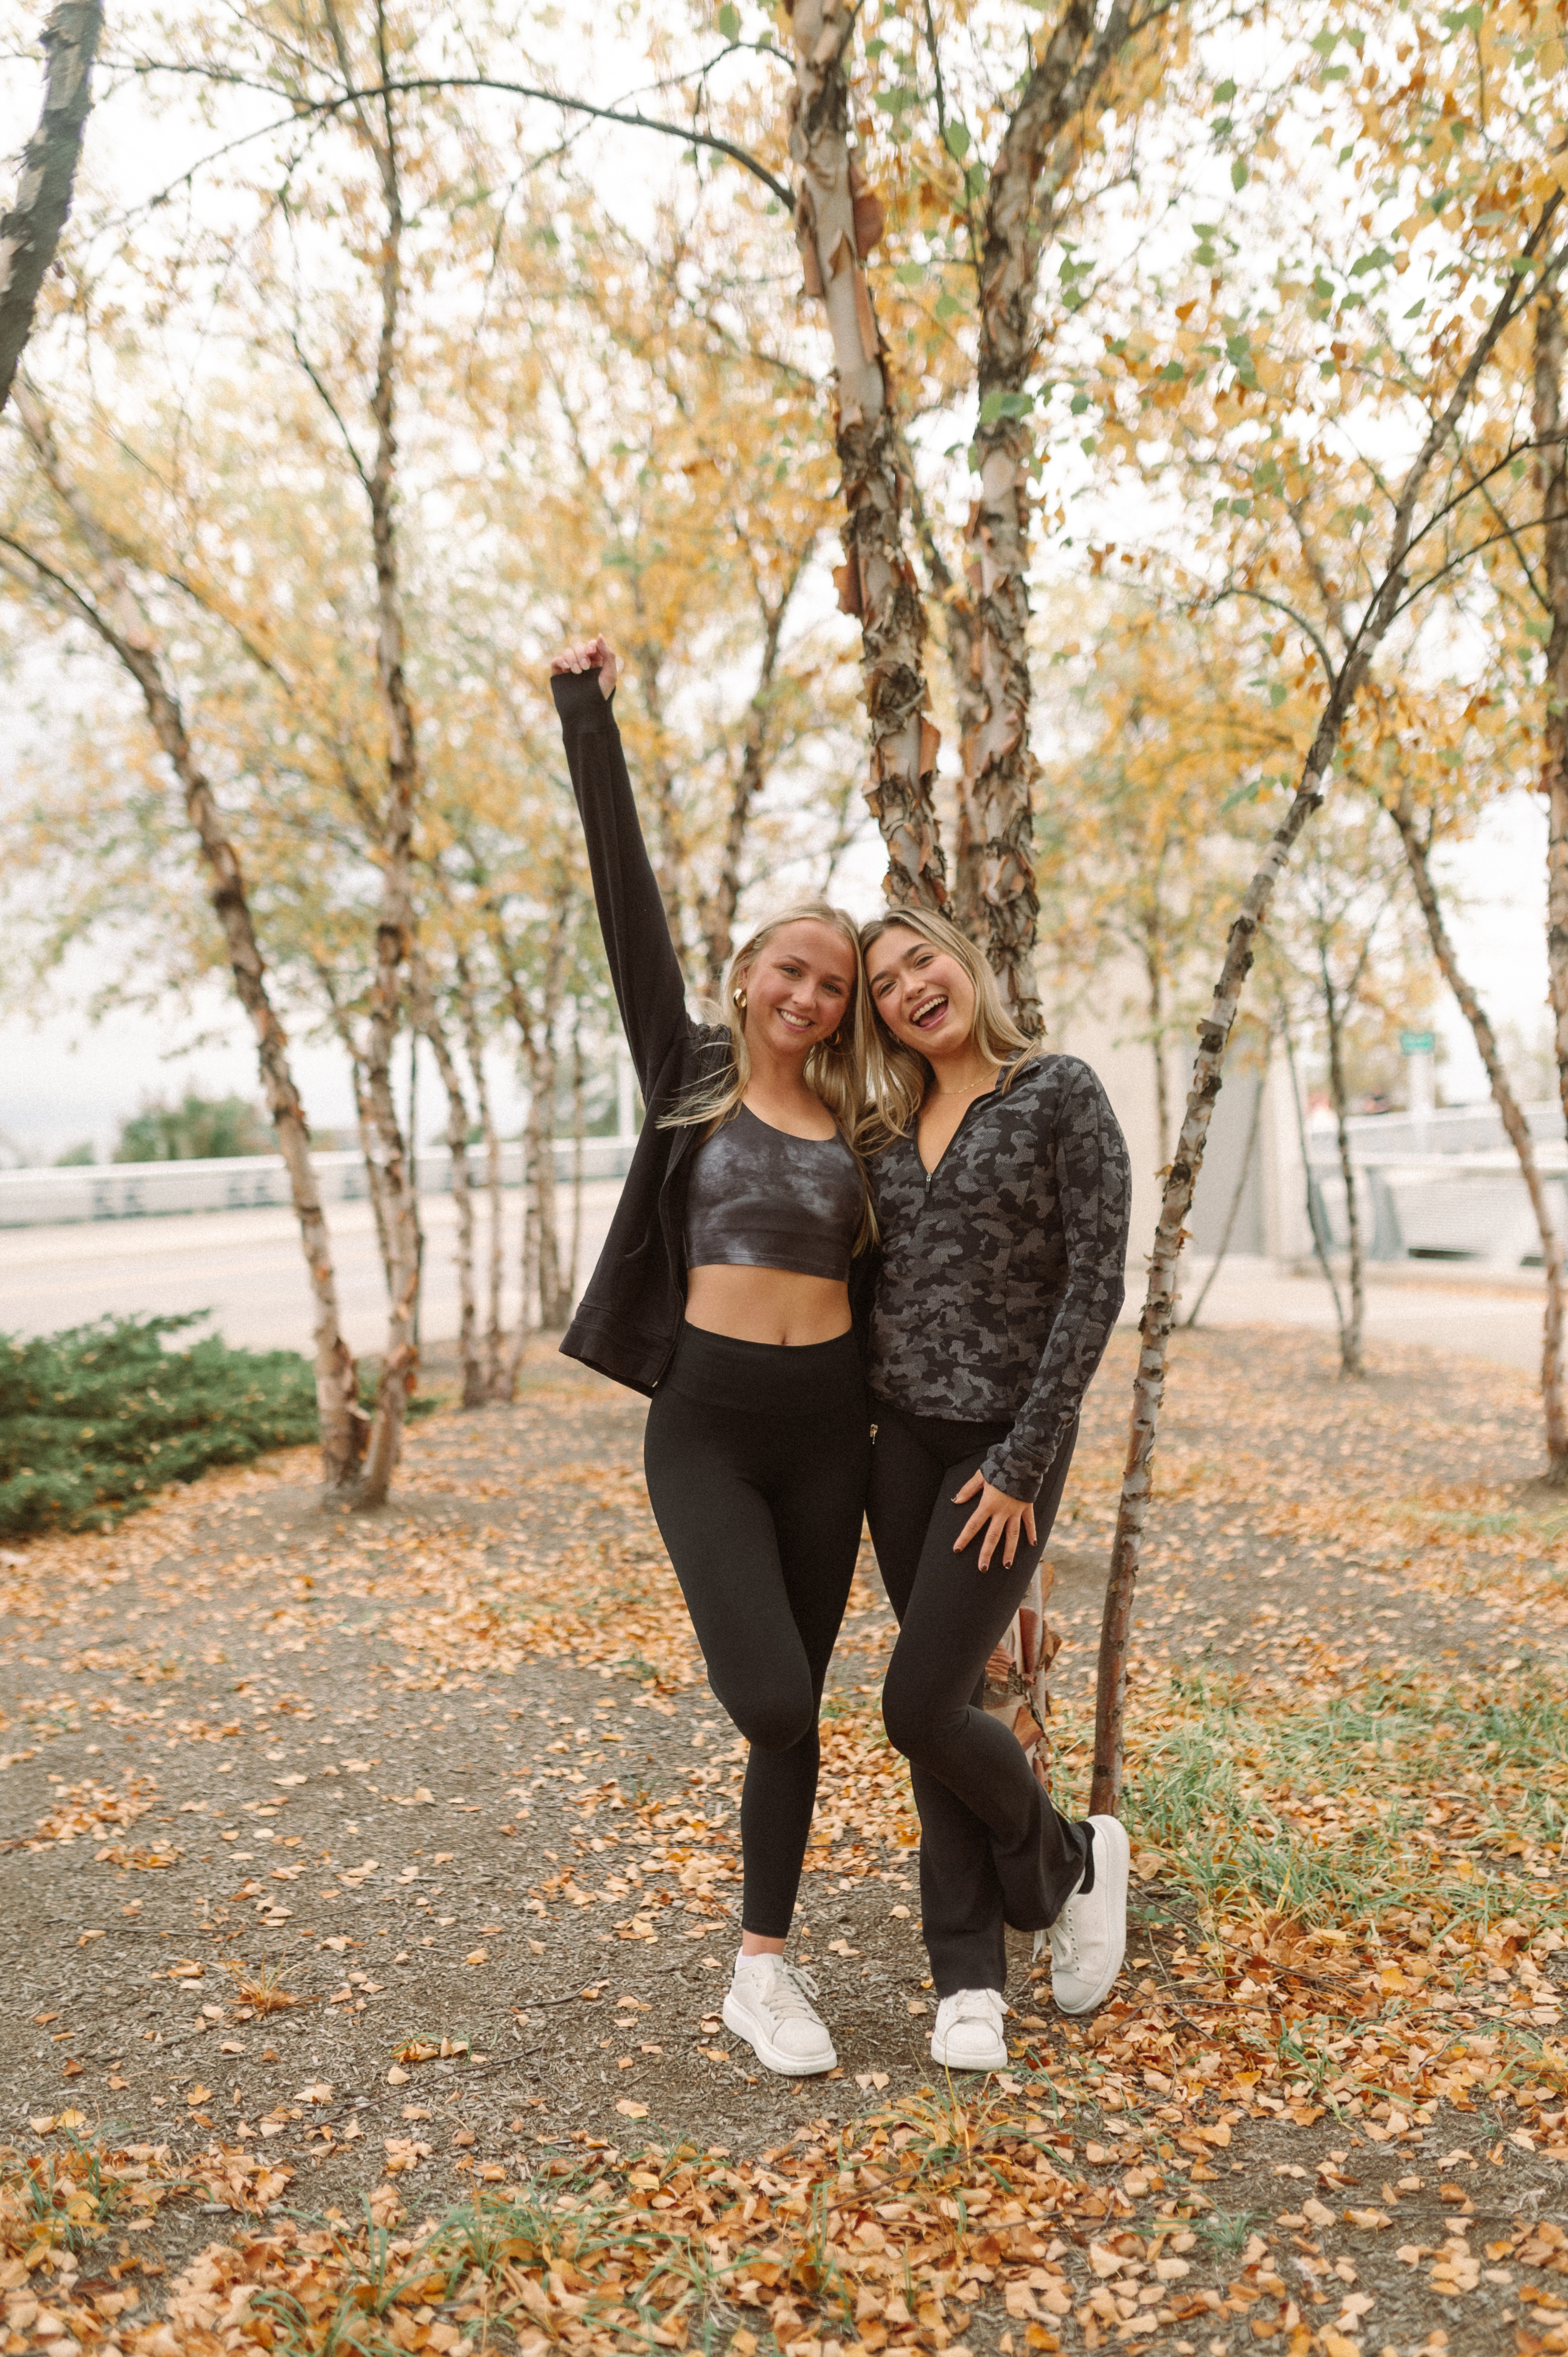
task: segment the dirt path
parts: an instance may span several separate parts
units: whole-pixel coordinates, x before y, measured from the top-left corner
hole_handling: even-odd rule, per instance
[[[703,1682],[639,1482],[641,1404],[542,1354],[518,1406],[419,1426],[395,1504],[371,1519],[323,1515],[305,1453],[207,1480],[111,1534],[8,1550],[0,1659],[4,2128],[19,2151],[73,2129],[109,2147],[250,2155],[294,2214],[353,2219],[376,2185],[381,2214],[434,2212],[487,2185],[517,2187],[562,2157],[687,2145],[714,2169],[861,2136],[869,2114],[930,2103],[929,2014],[906,1783],[874,1708],[891,1628],[868,1558],[829,1686],[824,1785],[799,1927],[842,2057],[833,2080],[787,2085],[760,2073],[715,2013],[733,1948],[740,1748]],[[1228,1331],[1179,1344],[1134,1681],[1137,1929],[1119,1998],[1091,2028],[1062,2025],[1015,1944],[1015,2072],[983,2098],[1067,2139],[1081,2201],[1165,2217],[1165,2261],[1089,2262],[1072,2237],[1024,2305],[977,2275],[925,2345],[1092,2347],[1108,2336],[1215,2353],[1279,2331],[1291,2351],[1568,2349],[1563,2287],[1563,2110],[1562,1889],[1568,1517],[1530,1485],[1536,1446],[1528,1385],[1502,1371],[1390,1352],[1369,1386],[1340,1386],[1315,1338]],[[1131,1341],[1120,1336],[1094,1393],[1057,1537],[1058,1777],[1079,1791]],[[212,2237],[215,2211],[171,2201],[136,2244],[171,2273]],[[860,2320],[864,2347],[900,2341],[896,2300]]]

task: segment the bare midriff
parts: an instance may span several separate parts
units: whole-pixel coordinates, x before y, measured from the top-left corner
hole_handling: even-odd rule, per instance
[[[843,1281],[773,1268],[748,1265],[704,1265],[688,1271],[686,1319],[693,1327],[728,1338],[777,1346],[801,1347],[830,1341],[851,1330],[848,1288]]]

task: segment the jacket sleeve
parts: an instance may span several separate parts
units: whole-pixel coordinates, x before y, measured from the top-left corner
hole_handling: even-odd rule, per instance
[[[985,1479],[1009,1496],[1033,1501],[1076,1415],[1102,1355],[1124,1297],[1126,1249],[1130,1220],[1131,1174],[1125,1142],[1103,1087],[1088,1066],[1081,1066],[1057,1114],[1051,1148],[1066,1243],[1068,1281],[1035,1379],[1006,1437],[993,1448],[981,1469]]]
[[[602,695],[597,673],[553,674],[551,685],[561,723],[573,788],[582,820],[598,916],[621,1020],[645,1103],[651,1103],[654,1085],[676,1040],[687,1028],[684,983],[671,937],[661,897],[645,847],[611,700]]]

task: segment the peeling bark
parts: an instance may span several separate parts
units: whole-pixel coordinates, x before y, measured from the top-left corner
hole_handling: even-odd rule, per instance
[[[1548,809],[1547,905],[1548,970],[1554,1046],[1564,1122],[1568,1125],[1568,447],[1563,441],[1563,377],[1567,349],[1560,297],[1553,292],[1537,307],[1533,425],[1536,441],[1546,448],[1542,505],[1545,578],[1552,624],[1546,659],[1547,711],[1541,780]]]
[[[904,513],[908,493],[894,410],[875,311],[862,264],[882,235],[882,210],[849,142],[849,96],[843,55],[854,30],[854,16],[816,0],[796,0],[791,20],[796,80],[789,145],[796,177],[796,228],[807,294],[822,302],[835,362],[835,445],[841,468],[844,564],[835,573],[841,610],[858,616],[862,628],[862,674],[871,737],[866,802],[880,828],[889,861],[884,889],[890,902],[945,909],[949,893],[931,788],[940,736],[929,717],[925,668],[926,617],[918,585],[904,544]]]
[[[1164,1189],[1140,1326],[1141,1347],[1133,1392],[1127,1453],[1112,1551],[1100,1648],[1090,1813],[1114,1813],[1122,1787],[1126,1678],[1135,1591],[1152,1485],[1152,1470],[1176,1301],[1176,1267],[1230,1039],[1258,935],[1280,875],[1302,830],[1322,802],[1324,780],[1359,687],[1393,620],[1403,591],[1416,504],[1436,457],[1468,406],[1485,362],[1529,296],[1525,269],[1543,242],[1563,199],[1554,190],[1521,250],[1520,269],[1498,303],[1404,477],[1393,513],[1386,567],[1362,618],[1351,650],[1334,674],[1296,791],[1246,891],[1233,922],[1208,1012],[1197,1026],[1198,1049],[1181,1132]]]
[[[286,1033],[273,1004],[241,864],[188,734],[180,701],[167,676],[162,651],[125,567],[70,473],[47,414],[25,389],[16,404],[44,474],[81,534],[109,592],[109,609],[18,548],[58,608],[85,621],[136,683],[160,748],[179,783],[188,817],[212,879],[209,899],[221,929],[235,992],[252,1027],[263,1088],[287,1175],[312,1293],[315,1370],[324,1483],[331,1493],[353,1492],[365,1450],[368,1421],[359,1405],[357,1364],[343,1336],[329,1234],[310,1154],[308,1127],[289,1058]]]
[[[1509,1078],[1489,1018],[1459,965],[1431,873],[1429,851],[1407,796],[1383,805],[1400,834],[1412,879],[1439,968],[1468,1023],[1505,1129],[1520,1164],[1541,1239],[1547,1289],[1542,1347],[1541,1381],[1549,1482],[1555,1486],[1568,1485],[1568,1372],[1563,1360],[1565,1281],[1568,1272],[1563,1242],[1556,1232],[1528,1122]]]
[[[1034,965],[1037,915],[1033,845],[1033,788],[1039,770],[1029,744],[1032,694],[1028,651],[1029,490],[1034,438],[1021,403],[1036,355],[1036,301],[1048,225],[1050,188],[1039,188],[1054,149],[1130,36],[1129,9],[1117,0],[1097,35],[1093,0],[1069,0],[1008,123],[987,187],[978,236],[979,345],[977,361],[979,415],[972,458],[979,487],[965,527],[962,589],[954,596],[950,614],[950,648],[961,724],[958,833],[960,922],[986,951],[1013,1017],[1029,1037],[1039,1037],[1044,1026]]]
[[[38,291],[58,247],[69,212],[85,124],[91,105],[91,69],[103,25],[101,0],[59,0],[40,38],[47,61],[45,97],[38,125],[23,154],[15,203],[0,219],[0,411],[9,399],[19,361],[32,328]]]
[[[392,1075],[392,1053],[405,1014],[405,977],[416,937],[412,885],[413,830],[421,783],[416,730],[404,673],[404,629],[395,510],[397,483],[396,396],[404,225],[392,100],[383,95],[381,135],[366,134],[380,172],[386,217],[381,266],[381,314],[372,411],[376,431],[376,457],[365,482],[371,514],[377,610],[377,678],[387,738],[386,785],[379,854],[381,882],[365,1060],[379,1176],[384,1192],[391,1276],[387,1335],[360,1487],[362,1503],[384,1503],[399,1456],[407,1405],[418,1377],[416,1319],[420,1270],[416,1208],[405,1146],[396,1114]],[[379,0],[376,17],[381,82],[387,83],[383,13]]]

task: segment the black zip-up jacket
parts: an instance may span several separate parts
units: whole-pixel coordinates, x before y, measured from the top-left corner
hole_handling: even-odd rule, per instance
[[[867,1379],[872,1396],[912,1415],[1011,1426],[983,1462],[983,1477],[1006,1494],[1031,1501],[1081,1405],[1122,1303],[1132,1181],[1125,1143],[1104,1089],[1090,1067],[1075,1058],[1048,1053],[1026,1065],[1011,1085],[973,1101],[932,1173],[924,1172],[912,1131],[871,1157],[868,1173],[882,1237],[883,1264],[871,1318]]]
[[[684,985],[660,895],[646,852],[617,724],[596,673],[553,674],[552,683],[585,836],[610,976],[646,1109],[645,1119],[603,1252],[562,1344],[563,1352],[650,1396],[671,1358],[684,1314],[687,1267],[684,1245],[685,1206],[692,1156],[703,1138],[701,1127],[661,1128],[658,1124],[693,1085],[722,1076],[733,1058],[729,1028],[696,1024],[686,1012]],[[852,1299],[864,1307],[872,1256],[864,1254],[852,1274]]]
[[[553,674],[552,686],[585,836],[607,964],[647,1114],[605,1246],[561,1347],[562,1351],[650,1396],[671,1357],[683,1315],[686,1269],[683,1243],[685,1179],[698,1134],[691,1127],[660,1128],[659,1120],[692,1085],[723,1071],[732,1051],[729,1033],[692,1021],[661,899],[645,848],[618,726],[596,672]]]

